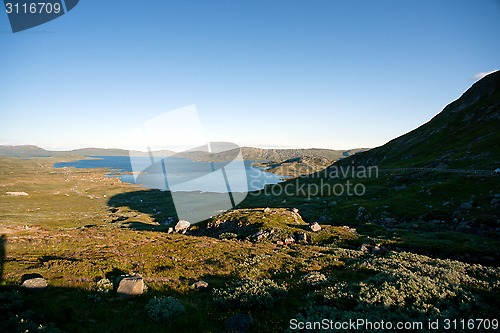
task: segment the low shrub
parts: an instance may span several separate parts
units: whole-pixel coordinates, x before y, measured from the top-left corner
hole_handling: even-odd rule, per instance
[[[268,309],[285,299],[287,292],[287,288],[270,279],[263,279],[259,280],[240,280],[230,285],[224,289],[213,289],[213,300],[216,305],[222,308],[232,308],[234,307],[242,309]]]
[[[182,303],[177,299],[173,297],[169,296],[167,297],[159,298],[155,297],[149,301],[145,308],[148,315],[152,320],[157,321],[166,321],[180,315],[186,311]]]

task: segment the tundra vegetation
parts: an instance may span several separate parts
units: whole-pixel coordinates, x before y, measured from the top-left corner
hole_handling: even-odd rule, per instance
[[[107,170],[95,169],[53,168],[53,164],[65,157],[25,158],[0,157],[0,233],[5,239],[5,255],[0,293],[0,331],[59,332],[221,332],[227,318],[240,313],[252,315],[251,332],[287,331],[291,319],[314,321],[325,318],[337,321],[353,319],[426,321],[436,318],[498,318],[500,296],[499,239],[497,219],[500,188],[495,174],[448,174],[430,171],[380,171],[378,177],[350,181],[362,181],[367,190],[364,196],[336,196],[270,195],[268,191],[253,193],[238,207],[193,226],[184,234],[167,231],[177,221],[169,193],[145,189],[106,176]],[[140,273],[148,289],[139,297],[123,298],[116,293],[117,277]],[[33,291],[20,287],[23,277],[38,273],[49,283],[46,289]],[[342,179],[312,177],[299,179],[300,184],[319,182],[346,182]],[[199,289],[192,287],[196,281],[207,281],[208,288]],[[309,225],[317,221],[322,229],[313,232]],[[7,192],[23,192],[27,195],[12,195]]]

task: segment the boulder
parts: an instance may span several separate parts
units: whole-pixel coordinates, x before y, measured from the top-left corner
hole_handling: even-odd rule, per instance
[[[298,208],[294,208],[292,209],[293,213],[298,214],[299,213],[299,209]]]
[[[33,278],[27,279],[23,281],[21,286],[24,288],[32,290],[38,290],[45,289],[48,285],[46,281],[43,277],[35,277],[37,278]]]
[[[191,288],[198,290],[204,290],[208,288],[209,286],[209,284],[205,281],[200,280],[192,284]]]
[[[287,245],[289,245],[295,243],[295,239],[292,237],[288,237],[284,240],[284,244]]]
[[[247,314],[237,314],[226,319],[225,324],[225,328],[226,332],[231,333],[242,333],[247,332],[250,328],[253,322],[253,320],[251,316]]]
[[[145,287],[143,279],[140,275],[135,275],[133,276],[125,276],[120,278],[118,285],[117,293],[122,296],[138,296],[143,294]]]
[[[337,206],[337,202],[335,200],[330,202],[329,201],[328,206]]]
[[[271,209],[268,207],[267,206],[264,210],[264,213],[271,213]]]
[[[309,225],[309,229],[313,232],[317,232],[321,230],[321,227],[317,222],[313,222],[313,223]]]
[[[184,233],[188,230],[190,226],[190,222],[189,222],[185,220],[179,220],[175,226],[174,228],[175,232],[180,233]]]

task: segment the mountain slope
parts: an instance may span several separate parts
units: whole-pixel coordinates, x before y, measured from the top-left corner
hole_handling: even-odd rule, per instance
[[[500,150],[498,149],[500,142],[500,71],[497,71],[478,81],[459,98],[444,108],[442,112],[425,124],[410,132],[389,142],[382,146],[340,161],[338,165],[345,165],[353,163],[357,165],[377,165],[382,168],[401,168],[416,167],[462,169],[476,169],[493,170],[500,166]]]

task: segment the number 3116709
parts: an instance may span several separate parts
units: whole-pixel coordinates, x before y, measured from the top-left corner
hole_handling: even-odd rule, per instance
[[[61,3],[37,2],[39,3],[31,3],[29,4],[25,3],[21,4],[17,3],[5,3],[6,9],[7,14],[12,14],[10,13],[19,14],[50,14],[54,13],[57,14],[61,12]]]

